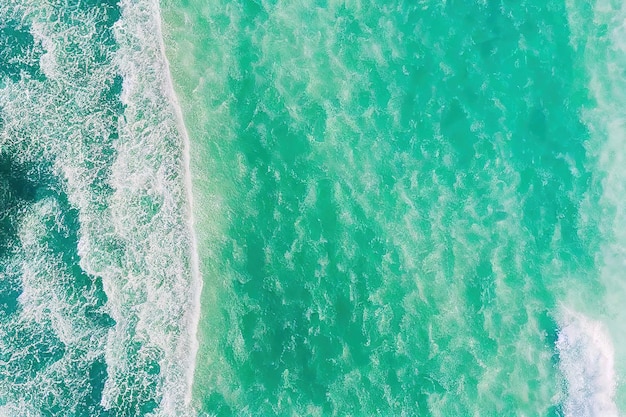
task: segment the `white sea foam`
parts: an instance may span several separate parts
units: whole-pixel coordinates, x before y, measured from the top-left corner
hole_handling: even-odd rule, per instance
[[[190,147],[190,138],[183,119],[182,110],[175,92],[168,61],[166,56],[161,25],[161,20],[159,4],[155,1],[155,19],[160,50],[166,73],[166,87],[169,98],[174,110],[179,131],[182,136],[183,144],[183,158],[186,198],[187,198],[187,214],[190,242],[190,253],[192,281],[191,285],[192,303],[188,311],[188,325],[190,350],[187,354],[188,360],[186,405],[190,404],[191,398],[194,373],[198,348],[197,330],[199,325],[202,284],[198,251],[198,245],[195,230],[193,189],[191,168]]]
[[[614,350],[610,336],[602,322],[593,320],[580,313],[563,308],[560,320],[560,329],[557,344],[560,360],[560,368],[566,379],[567,393],[567,398],[564,404],[565,417],[618,417],[618,412],[614,399],[616,384],[616,378],[614,366]]]
[[[626,159],[626,85],[622,71],[626,64],[626,3],[596,0],[590,10],[583,2],[567,1],[570,24],[572,29],[571,42],[584,57],[588,79],[588,87],[595,104],[583,113],[583,119],[588,126],[591,138],[586,145],[589,157],[589,164],[595,173],[588,199],[584,203],[581,218],[581,231],[597,220],[601,237],[597,259],[599,268],[598,285],[593,294],[569,294],[576,306],[584,306],[586,311],[594,311],[602,322],[603,334],[613,343],[611,350],[614,371],[610,374],[614,381],[616,413],[626,413],[626,387],[621,379],[626,371],[626,335],[624,328],[626,312],[622,305],[626,299],[626,283],[624,276],[626,261],[626,177],[624,167]],[[599,201],[595,200],[594,192],[598,187],[602,190]],[[606,382],[605,389],[610,389]]]
[[[193,202],[190,167],[189,140],[178,102],[174,93],[161,35],[159,7],[156,1],[137,2],[121,1],[122,17],[116,28],[116,36],[120,45],[117,63],[124,77],[123,100],[127,106],[125,122],[121,125],[125,142],[118,148],[119,156],[113,167],[113,184],[117,191],[113,198],[112,211],[116,231],[130,242],[143,237],[144,241],[138,257],[134,257],[133,262],[140,266],[137,278],[148,286],[145,297],[138,312],[139,322],[137,328],[154,343],[161,347],[164,357],[161,361],[163,380],[161,407],[155,411],[155,415],[188,415],[197,346],[196,333],[199,317],[201,282],[196,240],[193,228]],[[160,203],[158,211],[150,221],[146,222],[141,209],[135,214],[127,203],[138,195],[144,194]],[[137,161],[149,161],[159,158],[160,164],[137,165]],[[118,349],[113,349],[109,357],[115,362],[113,354]],[[174,333],[166,331],[167,327],[177,329]],[[116,390],[110,385],[111,393]]]
[[[84,309],[99,302],[92,292],[78,303],[65,293],[73,277],[44,243],[50,227],[62,227],[60,203],[52,197],[39,201],[22,215],[20,253],[12,260],[19,265],[23,290],[19,300],[23,310],[8,329],[0,328],[0,347],[3,353],[16,349],[11,333],[23,328],[48,333],[53,341],[58,339],[60,358],[16,388],[0,377],[0,399],[8,402],[1,409],[15,415],[29,415],[29,410],[38,410],[52,395],[70,415],[84,393],[92,361],[105,355],[107,376],[101,406],[124,415],[120,407],[157,402],[153,415],[191,415],[188,406],[197,343],[195,339],[201,286],[192,217],[188,138],[172,88],[160,34],[160,25],[156,1],[121,2],[122,17],[115,27],[115,36],[120,46],[112,62],[95,64],[94,33],[99,12],[78,10],[60,20],[52,4],[31,4],[29,10],[16,4],[0,5],[1,16],[28,23],[36,44],[46,50],[40,64],[46,80],[5,81],[0,89],[3,124],[0,145],[20,163],[50,163],[80,220],[78,251],[81,269],[100,279],[109,302],[101,311],[116,320],[114,328],[97,327],[86,318]],[[117,72],[124,76],[122,100],[127,109],[116,126],[99,100]],[[20,346],[12,360],[19,361],[32,348]],[[111,140],[111,128],[118,127],[119,139]],[[107,163],[112,152],[115,160]]]
[[[42,413],[39,413],[32,409],[30,405],[23,401],[15,403],[12,403],[0,406],[0,417],[17,417],[15,416],[24,417],[40,417]]]
[[[58,197],[49,196],[21,209],[13,221],[18,227],[19,244],[15,245],[13,257],[4,264],[19,283],[22,291],[18,299],[19,307],[0,327],[0,348],[3,358],[9,358],[0,368],[0,402],[4,404],[0,412],[13,416],[33,416],[44,414],[54,407],[62,408],[69,416],[89,412],[79,404],[84,400],[91,363],[103,353],[106,328],[94,324],[90,316],[100,300],[95,286],[81,287],[70,265],[65,264],[64,254],[49,245],[55,234],[70,238],[65,217],[74,215],[64,212]],[[71,81],[62,77],[67,74],[58,60],[64,49],[59,47],[74,35],[65,31],[61,22],[51,19],[52,10],[49,4],[22,4],[7,2],[0,5],[0,16],[3,21],[19,22],[30,29],[34,39],[33,49],[48,49],[40,65],[48,80],[34,80],[26,76],[17,81],[5,80],[0,91],[0,99],[3,122],[0,141],[1,151],[11,156],[16,164],[38,167],[23,174],[36,184],[44,178],[45,165],[76,166],[72,153],[81,150],[81,128],[83,134],[98,136],[97,127],[86,118],[78,116],[70,95],[64,90]],[[90,29],[93,17],[75,13],[75,24]],[[100,308],[99,313],[106,314],[106,308]],[[97,90],[91,94],[97,101]],[[84,108],[90,108],[92,103],[85,103]],[[86,175],[81,181],[88,181],[90,177]]]

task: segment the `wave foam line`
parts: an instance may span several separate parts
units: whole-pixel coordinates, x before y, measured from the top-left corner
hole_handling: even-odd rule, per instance
[[[620,413],[626,412],[626,335],[622,324],[626,321],[626,310],[622,307],[626,296],[626,283],[624,279],[624,261],[626,253],[626,202],[623,197],[626,192],[625,170],[626,152],[626,87],[622,70],[626,65],[626,3],[597,0],[588,5],[584,2],[568,1],[568,13],[572,30],[571,44],[580,52],[586,70],[589,95],[592,100],[591,106],[582,112],[582,119],[588,126],[590,137],[586,145],[589,161],[594,170],[592,186],[583,219],[591,219],[590,223],[597,222],[599,242],[597,257],[598,261],[598,286],[592,293],[577,291],[571,298],[577,299],[578,310],[597,312],[613,342],[616,380],[615,399],[616,406]]]
[[[199,346],[197,334],[200,319],[201,305],[202,279],[198,251],[197,237],[195,231],[194,205],[190,150],[191,145],[189,135],[184,120],[181,107],[173,85],[169,62],[167,58],[162,31],[162,25],[160,7],[158,1],[154,1],[154,16],[159,47],[165,70],[165,82],[166,92],[175,114],[178,129],[182,137],[183,147],[182,151],[185,187],[187,203],[187,214],[190,243],[191,283],[192,305],[188,311],[190,350],[189,354],[190,360],[187,378],[187,391],[184,404],[189,405],[191,401],[193,380],[196,366],[196,359]]]
[[[580,313],[569,310],[563,309],[561,320],[561,328],[556,345],[560,356],[560,368],[566,379],[568,396],[564,404],[564,413],[566,417],[618,417],[618,411],[614,400],[616,385],[616,379],[614,367],[614,349],[610,336],[602,323],[591,319]]]
[[[117,26],[116,38],[120,46],[117,61],[123,78],[122,101],[126,106],[118,148],[118,157],[113,167],[113,187],[116,191],[112,205],[116,230],[125,240],[129,270],[139,278],[115,282],[125,300],[125,316],[138,310],[135,335],[126,332],[125,338],[145,339],[147,347],[162,355],[157,359],[161,368],[158,389],[159,407],[154,416],[190,415],[191,385],[193,381],[198,344],[196,336],[199,319],[199,296],[201,283],[192,209],[189,141],[173,88],[161,33],[160,9],[156,0],[122,0],[122,18]],[[106,404],[112,407],[125,375],[132,371],[132,364],[126,359],[121,360],[113,355],[125,346],[112,339],[107,362],[115,365],[113,381],[105,387]],[[143,203],[136,200],[142,195],[155,200],[157,212],[146,211]],[[118,333],[124,333],[124,327],[118,323]],[[129,203],[137,206],[134,211]]]

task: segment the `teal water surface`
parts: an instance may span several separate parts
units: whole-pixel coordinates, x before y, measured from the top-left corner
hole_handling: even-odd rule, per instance
[[[625,107],[626,9],[611,1],[323,1],[128,0],[100,2],[12,0],[0,5],[0,396],[1,416],[306,416],[620,416],[626,409],[626,368],[624,256],[626,241],[623,111]]]

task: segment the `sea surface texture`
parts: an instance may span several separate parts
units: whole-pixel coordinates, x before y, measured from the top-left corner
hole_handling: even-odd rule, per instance
[[[620,417],[626,412],[626,3],[609,0],[0,0],[0,417],[415,416],[495,416]]]

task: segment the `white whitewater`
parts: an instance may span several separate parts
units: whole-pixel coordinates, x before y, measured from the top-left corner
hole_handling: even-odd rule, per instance
[[[586,145],[590,168],[594,173],[588,201],[582,201],[581,230],[597,221],[599,228],[600,240],[597,255],[597,276],[588,277],[589,287],[584,290],[571,288],[566,304],[575,308],[577,312],[566,311],[561,319],[561,333],[558,346],[562,362],[562,369],[568,383],[567,416],[617,416],[626,412],[626,386],[617,376],[626,373],[626,310],[623,305],[626,298],[626,201],[626,105],[626,87],[623,70],[626,66],[626,3],[598,0],[591,3],[567,0],[572,47],[584,58],[590,96],[593,101],[581,116],[590,131],[590,139]],[[594,192],[599,193],[599,205],[594,201]]]
[[[605,327],[601,322],[593,320],[580,313],[571,310],[563,309],[560,321],[560,331],[557,344],[560,359],[559,366],[566,379],[567,398],[564,404],[564,412],[566,417],[617,417],[619,414],[614,400],[616,384],[614,364],[614,349],[609,335]]]
[[[181,215],[184,229],[183,238],[175,238],[175,249],[187,248],[177,254],[189,264],[179,264],[180,269],[164,280],[171,280],[171,291],[164,290],[158,282],[153,289],[159,295],[154,297],[153,306],[163,309],[163,321],[167,322],[173,317],[176,322],[173,326],[181,333],[159,336],[160,329],[148,324],[151,340],[161,345],[165,354],[161,369],[163,381],[161,404],[154,414],[166,416],[191,414],[190,401],[198,343],[196,335],[200,312],[200,298],[202,285],[194,226],[192,186],[189,137],[183,119],[181,110],[174,90],[162,36],[159,4],[157,0],[137,2],[127,0],[121,2],[122,16],[117,29],[120,50],[117,62],[124,77],[123,101],[130,107],[136,106],[135,112],[128,109],[125,113],[131,146],[127,161],[118,165],[124,158],[122,152],[116,162],[119,172],[120,188],[128,187],[131,192],[137,184],[124,184],[127,180],[121,176],[127,173],[128,164],[142,155],[136,154],[136,147],[143,148],[148,157],[152,155],[161,157],[173,152],[177,156],[171,159],[181,165],[165,167],[175,173],[173,177],[165,176],[153,183],[153,177],[147,180],[157,192],[174,193],[165,199],[172,204],[164,212],[175,217]],[[140,178],[146,175],[146,167],[134,168],[138,169],[133,178]],[[160,177],[163,170],[161,166],[153,175]],[[145,119],[148,112],[154,113],[147,123]],[[153,146],[154,142],[165,142],[164,146]],[[151,313],[146,310],[147,322]],[[169,220],[162,227],[168,227]],[[173,315],[171,309],[177,310]]]
[[[186,405],[191,403],[192,390],[196,360],[199,345],[197,333],[201,311],[201,295],[203,283],[200,268],[197,238],[195,229],[193,187],[191,167],[190,148],[190,138],[184,120],[180,104],[174,88],[168,60],[166,55],[161,24],[161,15],[158,0],[156,0],[154,8],[155,14],[154,18],[157,26],[157,37],[159,41],[159,47],[166,73],[165,83],[169,98],[176,116],[177,125],[183,140],[183,158],[185,186],[187,201],[187,212],[190,246],[191,276],[192,280],[191,287],[191,305],[188,311],[188,322],[190,350],[187,355],[188,359]]]

